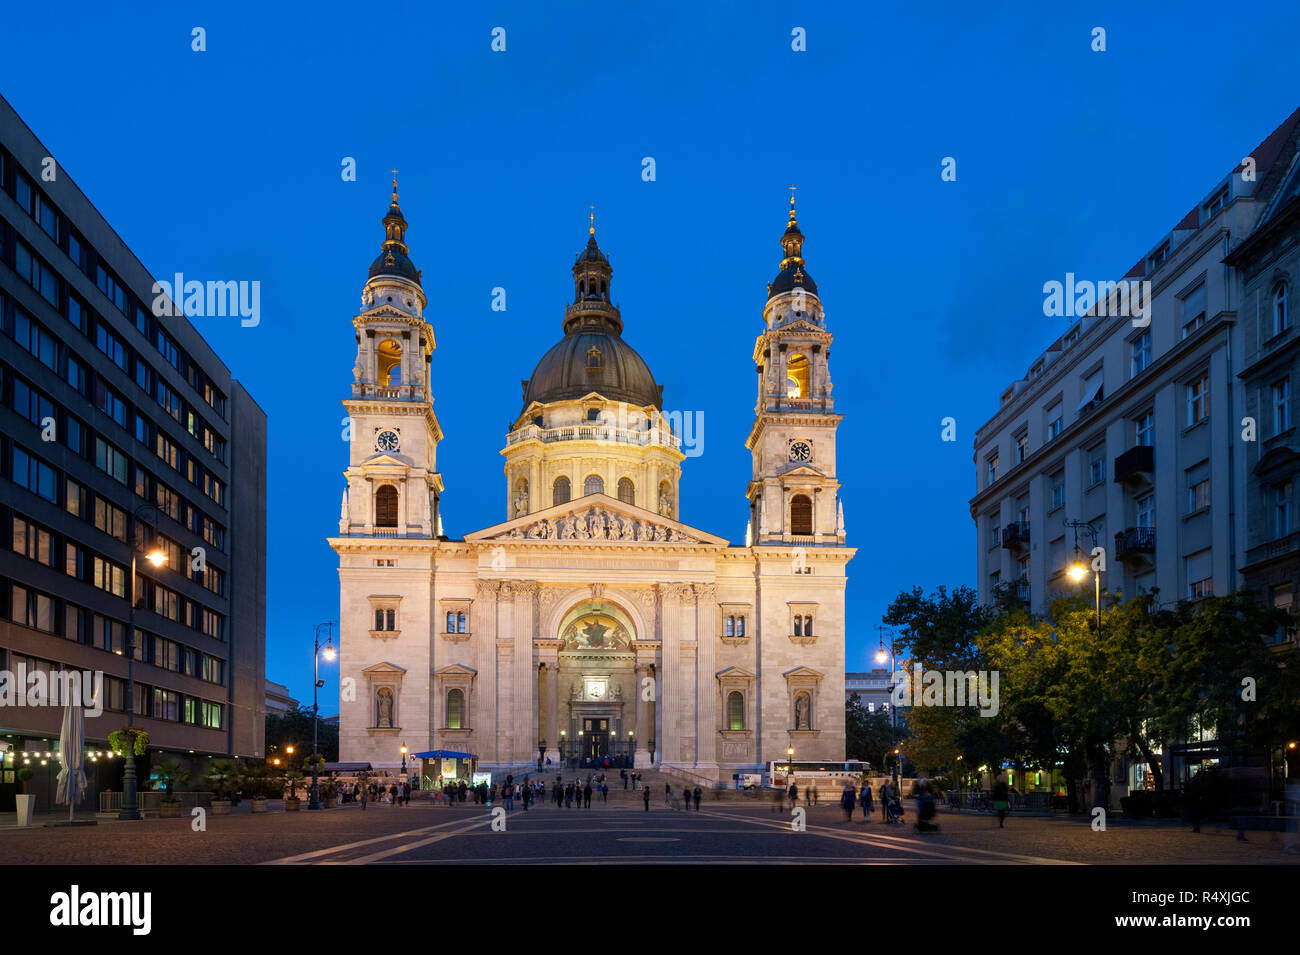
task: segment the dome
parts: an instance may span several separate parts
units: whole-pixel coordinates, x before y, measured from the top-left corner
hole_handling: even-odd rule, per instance
[[[370,266],[368,274],[370,278],[384,275],[401,277],[420,285],[421,275],[404,251],[396,247],[384,248]]]
[[[623,401],[633,405],[661,407],[662,391],[642,357],[612,329],[587,325],[574,328],[546,352],[535,368],[525,387],[524,408],[535,402],[545,403],[578,398],[596,391],[608,400]]]
[[[797,287],[804,289],[809,294],[817,295],[817,285],[803,267],[802,263],[796,263],[792,262],[780,271],[769,287],[768,298],[790,291]]]

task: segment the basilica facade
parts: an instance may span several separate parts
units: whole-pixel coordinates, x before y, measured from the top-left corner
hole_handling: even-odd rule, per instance
[[[425,319],[426,297],[406,240],[395,182],[380,253],[371,266],[354,322],[357,350],[350,396],[343,402],[352,429],[337,536],[328,539],[340,559],[340,760],[394,765],[402,754],[438,750],[472,753],[484,768],[523,766],[540,758],[626,756],[638,766],[674,767],[721,780],[795,751],[797,759],[844,759],[845,567],[855,551],[847,547],[836,470],[836,431],[829,360],[831,338],[815,284],[807,272],[792,198],[778,274],[770,287],[753,351],[757,388],[754,424],[745,440],[754,465],[746,488],[750,527],[741,546],[694,525],[680,510],[682,437],[647,364],[623,338],[623,318],[611,298],[612,270],[590,227],[588,243],[572,265],[572,298],[563,315],[562,334],[523,383],[522,407],[504,441],[504,521],[453,540],[442,534],[443,483],[437,469],[435,329]]]

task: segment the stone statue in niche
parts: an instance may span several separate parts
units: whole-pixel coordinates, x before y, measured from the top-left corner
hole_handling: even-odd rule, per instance
[[[795,701],[795,729],[808,729],[808,700],[806,696],[800,694]]]
[[[514,500],[514,514],[515,518],[525,516],[528,512],[528,494],[527,490],[521,488]]]
[[[673,514],[673,504],[671,492],[666,488],[660,490],[659,505],[659,514],[664,517],[668,518],[672,518]]]
[[[377,701],[378,707],[376,727],[393,728],[393,700],[392,691],[387,688],[380,688],[377,692]]]

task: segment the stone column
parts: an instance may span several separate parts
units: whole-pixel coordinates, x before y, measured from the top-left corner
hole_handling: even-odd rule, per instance
[[[684,634],[685,603],[694,600],[690,584],[673,583],[661,586],[663,607],[662,650],[662,665],[658,675],[661,701],[659,725],[656,739],[663,763],[680,764],[682,760],[681,741],[684,731],[684,711],[690,702],[687,698],[688,688],[683,670],[681,644]]]
[[[559,733],[560,727],[558,717],[559,695],[559,673],[558,660],[548,661],[546,675],[546,707],[547,711],[545,737],[547,744],[545,756],[552,761],[553,765],[558,766],[560,756],[559,751]]]
[[[718,697],[716,686],[715,645],[718,639],[716,631],[717,609],[717,584],[696,584],[696,603],[694,625],[697,646],[696,653],[696,766],[709,775],[718,769],[717,757],[718,725],[717,715]]]
[[[512,713],[514,743],[509,758],[513,761],[534,761],[537,753],[537,737],[534,717],[537,711],[536,691],[537,687],[534,641],[535,633],[537,583],[533,581],[513,581],[514,595],[514,709]]]
[[[497,732],[493,743],[494,763],[503,764],[511,761],[516,739],[519,701],[517,697],[517,668],[525,664],[516,658],[515,649],[516,634],[514,582],[502,580],[498,592],[498,631],[495,638],[497,669],[494,704],[497,710]]]
[[[635,684],[634,688],[636,712],[635,718],[634,757],[634,768],[646,768],[651,765],[648,744],[654,733],[654,727],[650,701],[645,698],[644,681],[652,675],[650,665],[639,660],[634,668]]]
[[[478,599],[472,605],[472,636],[474,661],[477,677],[471,697],[470,726],[472,730],[469,751],[478,753],[485,762],[495,760],[498,731],[497,716],[499,709],[495,698],[497,691],[497,660],[496,633],[497,588],[500,582],[496,580],[479,580],[477,584]]]

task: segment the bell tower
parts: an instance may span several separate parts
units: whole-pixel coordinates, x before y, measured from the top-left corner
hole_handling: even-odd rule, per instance
[[[422,274],[411,262],[405,239],[407,225],[398,202],[397,182],[394,178],[390,206],[382,221],[386,235],[361,292],[361,312],[352,319],[356,335],[356,353],[350,399],[345,400],[344,438],[349,441],[350,453],[339,523],[339,535],[377,537],[436,537],[439,533],[438,508],[443,485],[436,468],[436,448],[442,434],[431,402],[430,363],[435,344],[433,329],[422,317],[427,301],[422,288]]]
[[[802,254],[804,237],[797,223],[795,201],[792,193],[787,227],[781,239],[783,255],[777,276],[769,285],[763,316],[766,328],[757,338],[752,356],[757,370],[756,418],[745,445],[752,453],[753,471],[747,494],[749,502],[749,541],[754,544],[843,544],[845,539],[836,472],[836,432],[842,416],[834,412],[829,364],[831,336],[815,283],[807,272]]]

